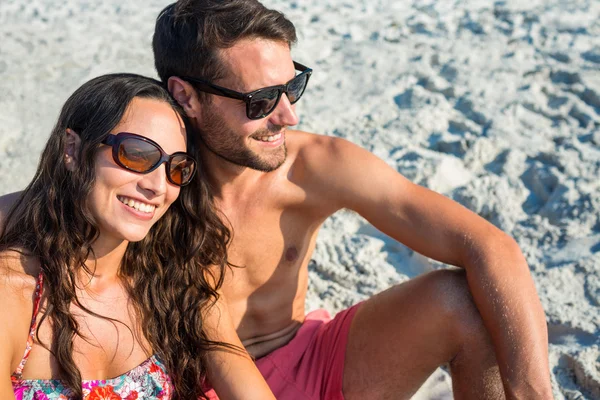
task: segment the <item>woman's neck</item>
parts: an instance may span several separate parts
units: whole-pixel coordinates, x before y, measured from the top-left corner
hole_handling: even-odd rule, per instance
[[[121,241],[117,242],[98,239],[92,246],[93,252],[86,262],[87,270],[81,270],[79,280],[86,289],[97,293],[101,293],[107,288],[112,286],[120,281],[119,273],[122,262],[128,243],[127,241]]]

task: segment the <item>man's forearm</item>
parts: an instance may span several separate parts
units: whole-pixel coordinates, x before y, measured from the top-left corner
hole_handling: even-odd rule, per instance
[[[548,340],[545,316],[528,267],[524,258],[516,243],[508,237],[503,237],[491,243],[473,247],[466,266],[468,283],[476,305],[492,338],[507,397],[522,399],[552,399],[548,355]]]

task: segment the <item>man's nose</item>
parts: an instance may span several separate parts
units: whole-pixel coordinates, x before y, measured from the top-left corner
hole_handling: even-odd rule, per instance
[[[299,119],[295,111],[295,106],[290,103],[286,93],[284,93],[272,114],[270,116],[270,122],[275,125],[286,126],[293,126],[298,124]]]

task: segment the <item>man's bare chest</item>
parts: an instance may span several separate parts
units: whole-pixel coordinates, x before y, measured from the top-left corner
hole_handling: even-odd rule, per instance
[[[281,284],[288,280],[298,276],[299,270],[303,265],[307,264],[313,249],[318,225],[299,208],[290,207],[280,210],[258,206],[253,208],[247,208],[230,212],[227,216],[232,228],[232,240],[228,250],[229,262],[241,268],[234,268],[231,278],[235,281],[235,286],[246,285],[248,290],[254,290],[267,284]]]

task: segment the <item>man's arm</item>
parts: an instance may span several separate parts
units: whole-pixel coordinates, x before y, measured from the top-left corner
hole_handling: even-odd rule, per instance
[[[0,235],[4,228],[5,221],[8,214],[18,199],[22,192],[16,192],[0,196]]]
[[[383,232],[425,256],[465,269],[471,293],[493,341],[507,396],[511,398],[552,398],[549,375],[547,337],[545,317],[527,264],[516,242],[510,237],[482,218],[450,199],[412,183],[374,155],[342,139],[317,137],[302,155],[307,174],[306,184],[311,193],[320,193],[318,201],[332,212],[345,207],[356,211]]]

